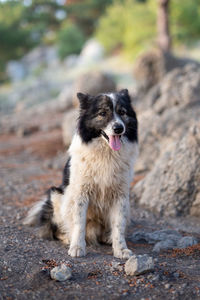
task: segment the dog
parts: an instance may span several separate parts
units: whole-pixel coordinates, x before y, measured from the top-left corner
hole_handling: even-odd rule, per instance
[[[138,154],[138,137],[137,128],[138,126],[136,114],[131,105],[131,99],[127,89],[118,92],[93,96],[81,93],[77,94],[80,104],[80,110],[76,133],[69,148],[69,158],[65,166],[63,173],[63,181],[60,187],[53,187],[48,190],[48,197],[35,205],[30,211],[24,223],[31,225],[41,225],[42,231],[42,236],[59,239],[69,246],[68,254],[73,257],[80,257],[86,255],[86,243],[91,244],[105,243],[112,244],[113,252],[114,256],[121,259],[127,259],[132,255],[132,251],[127,248],[125,237],[125,232],[129,217],[129,192],[130,184],[133,178],[133,166]]]

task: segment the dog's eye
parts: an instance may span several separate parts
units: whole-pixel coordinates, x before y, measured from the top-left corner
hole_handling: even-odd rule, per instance
[[[120,109],[118,112],[118,114],[122,116],[126,114],[126,111],[124,109]]]
[[[99,113],[99,116],[103,116],[102,117],[106,116],[106,113],[107,112],[103,111]]]

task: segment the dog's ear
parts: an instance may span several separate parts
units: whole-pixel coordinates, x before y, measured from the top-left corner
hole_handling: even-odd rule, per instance
[[[77,97],[79,100],[80,104],[80,108],[83,109],[87,109],[89,100],[89,96],[88,94],[78,93],[77,92]]]
[[[123,89],[119,92],[120,94],[127,102],[131,102],[131,100],[129,94],[128,89]]]

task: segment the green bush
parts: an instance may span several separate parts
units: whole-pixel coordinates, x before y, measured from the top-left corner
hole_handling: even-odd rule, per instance
[[[192,0],[172,0],[171,3],[170,9],[171,15],[171,26],[172,36],[176,44],[177,43],[186,43],[188,44],[197,40],[200,39],[200,0],[190,1]]]
[[[60,58],[63,59],[67,56],[71,54],[79,54],[85,42],[85,37],[82,32],[75,24],[67,22],[58,33],[58,53]]]
[[[154,41],[156,34],[156,7],[155,0],[150,0],[146,2],[140,2],[132,0],[125,0],[123,1],[115,1],[111,6],[107,8],[105,15],[100,19],[98,28],[96,32],[97,39],[102,43],[108,52],[112,51],[116,48],[121,47],[123,52],[132,58],[139,54],[142,50],[146,50],[147,46],[151,45]]]
[[[121,46],[122,51],[131,58],[133,58],[141,52],[146,50],[154,44],[156,44],[157,32],[156,20],[157,18],[157,9],[158,1],[152,0],[148,0],[144,1],[140,0],[116,0],[107,9],[104,15],[100,18],[97,30],[96,35],[99,40],[104,46],[108,53]],[[192,0],[170,0],[170,28],[173,44],[177,45],[180,44],[190,44],[200,39],[200,0],[190,1]]]

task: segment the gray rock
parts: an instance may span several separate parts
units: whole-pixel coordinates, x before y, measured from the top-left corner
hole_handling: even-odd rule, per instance
[[[199,198],[200,188],[199,184],[200,180],[200,133],[200,123],[194,123],[194,124],[181,140],[173,143],[166,148],[164,153],[156,162],[154,167],[142,181],[135,185],[134,189],[135,199],[140,205],[160,214],[160,215],[171,216],[178,216],[191,214],[200,215],[200,205]]]
[[[74,91],[75,91],[73,100],[75,106],[79,106],[79,103],[77,99],[76,94],[78,92],[87,93],[94,96],[100,93],[105,93],[112,92],[116,91],[116,85],[114,81],[110,75],[97,71],[89,71],[79,76],[75,82]]]
[[[149,92],[146,96],[141,99],[142,113],[138,115],[139,124],[140,152],[140,158],[136,164],[135,171],[151,170],[155,163],[155,162],[170,144],[182,138],[194,122],[198,122],[200,113],[200,68],[193,64],[189,64],[183,68],[174,70],[165,76],[162,81]],[[137,110],[139,109],[138,102],[136,104]]]
[[[146,255],[134,255],[132,256],[126,261],[125,266],[125,271],[127,275],[138,275],[143,274],[147,272],[152,271],[154,268],[154,263],[153,258],[145,254]]]
[[[78,110],[74,109],[73,109],[69,111],[65,114],[62,125],[62,127],[63,141],[66,146],[69,146],[71,142],[73,136],[75,132],[77,123],[78,115]]]
[[[184,248],[198,244],[198,243],[197,239],[191,236],[187,236],[183,237],[179,240],[177,244],[177,248]]]
[[[19,81],[25,78],[27,71],[24,63],[19,61],[9,61],[6,67],[6,71],[9,78],[14,82]]]
[[[73,91],[71,87],[72,86],[66,85],[61,91],[58,96],[57,99],[57,105],[59,110],[62,111],[66,111],[72,108],[73,106]]]
[[[160,231],[155,231],[151,233],[139,232],[134,233],[131,238],[133,242],[138,242],[136,241],[144,240],[148,243],[150,244],[154,244],[154,243],[159,241],[163,241],[167,239],[175,240],[176,241],[182,237],[177,231],[173,230],[158,230]]]
[[[60,264],[62,265],[55,267],[50,271],[50,275],[51,279],[59,281],[65,281],[71,278],[72,277],[72,273],[71,269],[64,264]]]
[[[176,247],[177,243],[175,240],[168,239],[166,240],[161,241],[157,243],[156,243],[153,249],[153,252],[160,252],[161,250],[165,250],[172,249]]]
[[[139,91],[138,100],[138,106],[144,109],[148,107],[154,103],[150,101],[148,97],[145,97],[148,91],[151,93],[154,91],[152,95],[154,97],[159,95],[157,92],[155,93],[154,87],[159,84],[164,77],[169,73],[172,73],[173,70],[182,70],[189,65],[193,65],[199,69],[200,65],[197,61],[187,58],[180,58],[176,57],[169,53],[164,53],[158,49],[154,49],[156,50],[151,50],[141,55],[136,61],[134,67],[133,73],[138,85]]]
[[[104,56],[104,49],[102,45],[96,40],[95,39],[91,39],[87,41],[82,50],[79,57],[78,64],[81,66],[86,66],[92,64],[102,60]]]

